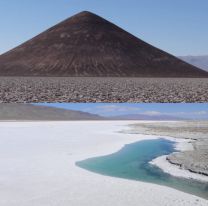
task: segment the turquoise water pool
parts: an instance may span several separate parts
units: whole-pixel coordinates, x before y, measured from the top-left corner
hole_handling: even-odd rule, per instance
[[[155,140],[149,140],[141,141],[131,144],[126,145],[119,151],[115,153],[105,156],[92,158],[75,163],[78,166],[89,171],[97,173],[104,175],[116,177],[141,181],[164,185],[192,194],[208,199],[208,183],[204,183],[192,180],[174,177],[165,173],[157,167],[148,163],[155,158],[163,155],[167,155],[175,151],[174,146],[174,142],[163,139],[157,139]]]

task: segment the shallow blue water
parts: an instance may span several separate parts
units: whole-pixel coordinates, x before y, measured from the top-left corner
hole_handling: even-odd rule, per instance
[[[97,173],[109,176],[117,177],[121,178],[130,179],[164,185],[189,193],[208,199],[208,183],[204,183],[196,181],[173,177],[165,173],[162,170],[148,163],[155,158],[163,155],[167,155],[175,151],[174,146],[174,142],[169,141],[164,139],[158,139],[156,140],[149,140],[141,141],[131,144],[126,145],[119,151],[113,154],[105,156],[92,158],[78,162],[77,161],[76,165],[84,169]]]

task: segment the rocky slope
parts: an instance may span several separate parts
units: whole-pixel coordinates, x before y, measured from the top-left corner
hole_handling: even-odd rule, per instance
[[[84,11],[68,19],[53,27],[14,49],[0,56],[0,76],[48,76],[99,77],[187,77],[208,77],[208,73],[184,62],[173,56],[150,45],[139,39],[115,25],[104,19],[92,13]]]

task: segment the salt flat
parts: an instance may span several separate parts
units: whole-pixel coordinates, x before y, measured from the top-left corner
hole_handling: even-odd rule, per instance
[[[104,176],[87,171],[75,166],[75,162],[92,157],[110,154],[115,152],[120,149],[125,145],[143,139],[155,139],[159,136],[117,133],[117,132],[126,128],[132,121],[115,121],[111,122],[93,121],[87,122],[0,122],[0,129],[1,133],[0,138],[0,206],[12,206],[16,205],[27,206],[83,206],[113,206],[136,206],[141,205],[145,206],[156,205],[162,206],[167,205],[171,206],[176,205],[181,206],[202,205],[207,205],[208,201],[198,197],[171,188],[147,183]]]

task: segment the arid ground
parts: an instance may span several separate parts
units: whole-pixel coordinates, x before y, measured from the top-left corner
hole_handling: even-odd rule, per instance
[[[20,102],[18,103],[27,102],[139,102],[158,102],[162,103],[169,102],[208,102],[208,78],[201,79],[199,78],[102,78],[60,77],[0,77],[0,102]]]

